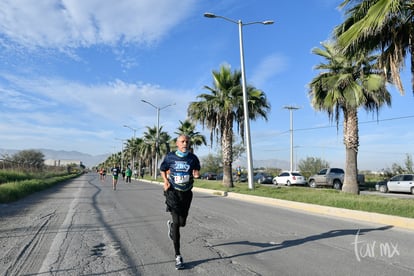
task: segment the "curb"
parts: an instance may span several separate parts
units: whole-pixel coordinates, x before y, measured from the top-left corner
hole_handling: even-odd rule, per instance
[[[389,225],[400,228],[410,230],[414,230],[414,219],[368,212],[331,207],[313,204],[290,201],[278,199],[236,193],[220,191],[194,187],[193,191],[208,193],[233,199],[253,202],[258,204],[288,208],[318,214],[350,219],[359,221]]]

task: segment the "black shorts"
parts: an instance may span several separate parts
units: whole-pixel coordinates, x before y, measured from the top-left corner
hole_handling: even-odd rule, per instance
[[[189,209],[191,205],[193,194],[191,190],[182,192],[174,189],[170,189],[165,192],[166,199],[167,211],[173,212],[176,213],[181,216],[187,216],[188,214]]]

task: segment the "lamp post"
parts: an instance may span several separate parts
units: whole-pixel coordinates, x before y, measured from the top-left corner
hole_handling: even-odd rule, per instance
[[[156,146],[155,150],[156,152],[154,168],[154,179],[158,178],[157,177],[157,172],[158,156],[159,138],[159,124],[160,110],[164,109],[170,106],[175,105],[175,103],[166,105],[167,106],[159,107],[145,100],[141,99],[141,101],[150,105],[156,109],[157,111],[157,120],[156,139]]]
[[[293,111],[299,109],[299,107],[291,106],[284,106],[284,109],[288,109],[290,113],[290,171],[293,171]]]
[[[246,142],[247,150],[246,148],[247,158],[248,180],[248,185],[249,189],[254,189],[253,176],[253,165],[251,145],[250,128],[249,118],[247,89],[245,71],[244,53],[243,42],[243,35],[242,28],[247,25],[258,24],[269,25],[275,22],[271,20],[243,23],[241,19],[237,21],[229,18],[211,13],[204,13],[204,16],[208,18],[220,18],[230,22],[238,25],[239,33],[239,40],[240,54],[241,68],[242,82],[243,102],[244,118],[245,132]]]
[[[137,129],[135,129],[127,125],[124,125],[122,126],[130,129],[134,132],[134,134],[133,138],[135,139],[136,137],[136,133]]]

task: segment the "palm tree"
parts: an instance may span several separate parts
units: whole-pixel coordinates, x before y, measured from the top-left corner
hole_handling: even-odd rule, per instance
[[[219,71],[213,71],[213,87],[203,86],[211,93],[201,94],[197,97],[201,101],[189,103],[188,111],[188,115],[190,119],[200,122],[203,127],[206,126],[210,131],[210,144],[213,144],[213,138],[220,139],[221,147],[223,155],[223,185],[227,187],[233,187],[232,168],[233,123],[236,123],[238,129],[244,143],[243,97],[241,83],[241,75],[240,71],[231,72],[229,66],[222,66]],[[270,105],[267,100],[265,93],[251,86],[247,86],[248,99],[249,119],[255,119],[260,116],[267,120],[267,115],[270,109]]]
[[[313,49],[313,53],[326,59],[327,63],[321,63],[315,68],[323,71],[311,81],[309,94],[311,98],[311,103],[314,108],[319,111],[326,111],[331,120],[335,119],[338,127],[341,113],[342,113],[344,122],[343,127],[344,143],[346,151],[346,162],[344,182],[342,191],[356,194],[360,193],[357,181],[357,156],[359,145],[358,114],[358,108],[363,107],[368,111],[378,111],[383,104],[391,105],[391,97],[386,88],[386,83],[384,75],[377,69],[373,65],[375,61],[375,57],[361,54],[351,59],[341,54],[341,50],[333,44],[323,43],[322,45],[324,49],[317,48]]]
[[[411,62],[411,77],[412,90],[414,94],[414,2],[411,0],[344,0],[340,7],[344,8],[347,7],[346,13],[347,19],[335,29],[335,33],[338,38],[338,42],[344,49],[347,54],[351,55],[357,52],[370,52],[375,50],[380,52],[379,64],[385,68],[390,76],[390,81],[395,84],[401,94],[405,94],[400,77],[400,72],[403,68],[405,64],[405,58],[409,55]]]
[[[112,154],[105,162],[105,166],[109,168],[113,167],[114,163],[116,165],[121,164],[122,155],[121,152],[119,152]]]
[[[144,134],[143,141],[141,148],[141,152],[142,157],[146,159],[146,163],[151,167],[155,170],[155,166],[159,165],[155,163],[156,152],[160,158],[164,155],[170,151],[170,143],[171,137],[166,132],[162,131],[162,126],[159,127],[158,137],[157,136],[157,127],[155,126],[151,128],[147,126],[147,130]],[[157,138],[159,137],[158,145],[158,149],[157,146]]]
[[[155,126],[152,128],[148,126],[147,127],[147,131],[144,132],[143,137],[144,144],[142,145],[141,152],[142,157],[145,159],[145,163],[151,168],[153,168],[151,171],[151,175],[153,174],[154,170],[154,166],[156,166],[155,161],[156,152],[157,134],[157,127]]]
[[[138,171],[141,171],[142,165],[142,161],[143,161],[140,153],[144,142],[143,139],[139,138],[133,138],[128,140],[127,139],[127,144],[125,150],[128,155],[133,161],[132,167],[133,169],[137,169],[137,165],[136,165],[138,162]]]
[[[183,122],[179,120],[180,124],[180,125],[177,129],[178,131],[174,133],[181,136],[182,134],[187,135],[190,139],[190,147],[191,145],[190,151],[194,153],[194,149],[202,145],[207,145],[206,141],[205,136],[200,134],[200,132],[196,132],[195,129],[195,124],[190,121],[188,119]],[[175,143],[177,138],[174,138],[174,145]]]
[[[159,141],[158,155],[161,157],[165,156],[167,153],[171,151],[171,149],[170,145],[172,140],[170,135],[166,132],[162,131],[162,127],[160,127],[159,140]]]
[[[129,145],[128,146],[129,142],[133,139],[127,139],[124,145],[123,150],[123,159],[124,163],[123,164],[123,168],[125,168],[128,163],[132,162],[132,156],[133,156],[131,151]]]

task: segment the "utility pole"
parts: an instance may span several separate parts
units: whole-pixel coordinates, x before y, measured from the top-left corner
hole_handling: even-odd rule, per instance
[[[299,107],[293,106],[284,106],[284,109],[288,109],[290,113],[290,171],[293,171],[293,155],[294,157],[293,148],[293,111],[299,109]]]

